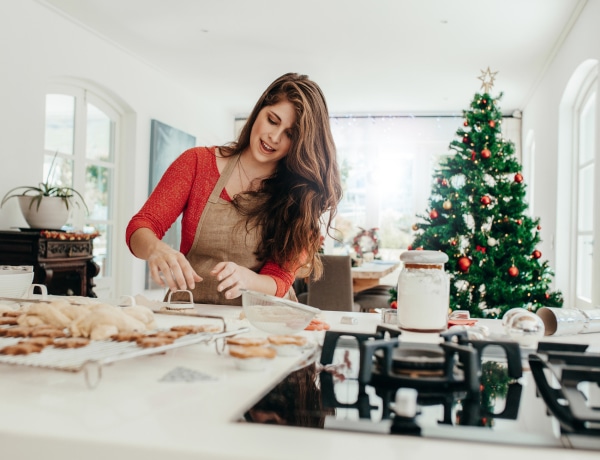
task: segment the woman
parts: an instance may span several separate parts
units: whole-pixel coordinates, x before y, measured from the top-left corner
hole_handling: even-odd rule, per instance
[[[274,81],[260,97],[241,132],[237,141],[221,147],[193,148],[183,153],[167,170],[144,206],[130,221],[126,233],[127,243],[135,256],[148,261],[151,275],[155,282],[172,290],[192,290],[195,303],[240,305],[241,289],[248,289],[282,297],[294,298],[292,286],[297,271],[304,266],[316,278],[320,277],[322,269],[318,256],[322,226],[328,233],[341,196],[340,179],[326,101],[318,85],[303,75],[288,73]],[[162,242],[161,238],[182,212],[182,240],[179,252]]]

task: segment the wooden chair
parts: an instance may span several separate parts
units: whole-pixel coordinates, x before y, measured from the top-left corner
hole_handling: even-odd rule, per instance
[[[319,308],[323,310],[342,311],[360,311],[360,306],[354,301],[353,294],[351,264],[351,259],[349,255],[321,255],[321,259],[323,263],[323,277],[317,281],[310,280],[307,287],[306,302],[308,305]]]
[[[395,286],[389,285],[379,285],[360,291],[354,294],[354,301],[360,305],[361,311],[366,312],[376,311],[382,309],[389,308],[390,290]]]

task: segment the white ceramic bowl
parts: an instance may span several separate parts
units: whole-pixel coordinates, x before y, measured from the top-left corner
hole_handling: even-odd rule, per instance
[[[242,290],[242,302],[245,316],[254,327],[268,333],[279,334],[293,334],[305,329],[310,322],[320,310],[310,306],[284,299],[248,290]]]
[[[0,297],[19,298],[23,298],[27,293],[32,283],[34,274],[31,270],[31,272],[20,270],[0,270]]]

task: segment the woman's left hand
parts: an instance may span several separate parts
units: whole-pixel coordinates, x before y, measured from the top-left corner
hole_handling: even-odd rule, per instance
[[[258,275],[251,270],[245,267],[243,267],[233,262],[219,262],[210,273],[211,275],[216,277],[219,283],[217,288],[219,292],[224,292],[225,297],[228,299],[233,299],[241,296],[241,289],[249,289],[251,286],[252,279]]]

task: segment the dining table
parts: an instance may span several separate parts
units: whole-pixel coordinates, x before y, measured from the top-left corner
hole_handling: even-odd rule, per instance
[[[400,262],[388,260],[372,260],[374,261],[364,262],[357,266],[352,267],[351,272],[352,275],[353,291],[355,293],[374,287],[381,284],[381,279],[395,271],[400,267]]]

